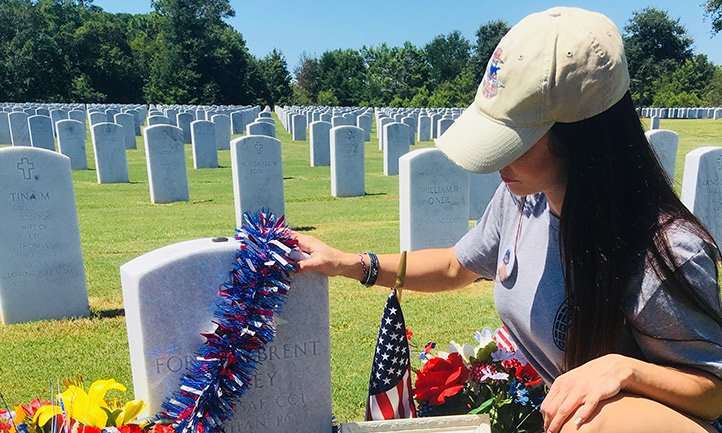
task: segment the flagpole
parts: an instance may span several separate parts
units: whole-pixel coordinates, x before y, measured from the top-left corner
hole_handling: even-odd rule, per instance
[[[397,297],[400,305],[401,300],[402,290],[405,282],[406,266],[407,252],[403,251],[401,255],[397,272],[396,282],[395,286]]]

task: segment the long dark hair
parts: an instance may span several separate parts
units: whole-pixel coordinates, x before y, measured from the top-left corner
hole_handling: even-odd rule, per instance
[[[623,299],[633,274],[643,267],[646,259],[665,283],[681,302],[689,303],[713,318],[722,326],[722,318],[699,294],[685,276],[674,270],[679,266],[671,252],[669,242],[663,233],[667,225],[684,221],[696,235],[713,245],[719,261],[719,250],[710,234],[699,221],[680,201],[646,138],[628,91],[621,100],[603,113],[579,122],[555,124],[550,133],[551,151],[565,157],[568,179],[559,228],[560,247],[570,322],[567,331],[565,350],[564,369],[568,370],[602,355],[618,351],[617,343],[625,320],[622,308]]]

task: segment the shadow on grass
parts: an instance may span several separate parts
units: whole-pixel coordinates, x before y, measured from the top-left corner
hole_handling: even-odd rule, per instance
[[[125,315],[124,308],[113,308],[115,309],[97,310],[93,310],[90,315],[94,318],[104,319],[120,317]]]
[[[301,231],[312,231],[316,229],[316,227],[312,226],[304,226],[300,227],[293,227],[291,228],[295,231],[303,232]]]
[[[388,195],[388,193],[384,192],[374,193],[370,193],[366,192],[365,195],[366,196],[377,196]]]

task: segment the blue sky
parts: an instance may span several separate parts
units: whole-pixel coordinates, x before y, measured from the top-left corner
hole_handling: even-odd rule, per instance
[[[695,41],[694,47],[695,53],[706,54],[713,63],[722,65],[722,32],[712,39],[710,20],[703,15],[702,0],[582,0],[566,1],[530,0],[465,0],[444,2],[437,0],[417,0],[412,2],[391,0],[331,1],[297,0],[251,1],[229,0],[237,15],[227,21],[243,35],[250,53],[262,58],[274,48],[284,53],[290,72],[298,64],[302,51],[316,58],[328,50],[343,49],[377,45],[385,42],[390,46],[400,46],[407,40],[420,48],[436,36],[458,30],[473,43],[479,26],[493,20],[502,19],[513,25],[525,16],[555,6],[575,6],[606,14],[621,30],[635,11],[651,6],[667,11],[671,18],[678,19]],[[150,0],[96,0],[92,3],[108,12],[145,13],[151,11]]]

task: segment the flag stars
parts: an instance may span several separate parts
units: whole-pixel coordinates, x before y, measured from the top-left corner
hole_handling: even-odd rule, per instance
[[[398,334],[394,333],[390,335],[391,340],[395,340],[394,341],[399,339],[400,335]]]
[[[387,317],[383,319],[387,325],[389,325],[393,323],[393,320],[391,318]]]
[[[392,307],[389,309],[390,315],[395,315],[397,311],[397,309],[393,307]]]
[[[385,353],[381,355],[384,361],[388,360],[389,356],[389,355]],[[394,359],[396,359],[395,357]]]

